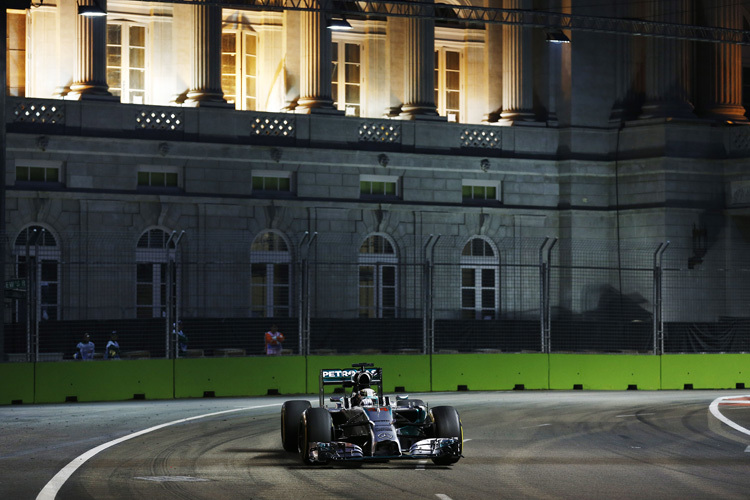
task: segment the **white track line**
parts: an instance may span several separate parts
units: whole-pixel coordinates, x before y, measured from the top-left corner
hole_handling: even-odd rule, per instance
[[[739,404],[744,405],[750,405],[750,396],[725,396],[715,399],[710,405],[709,410],[717,419],[736,430],[747,435],[750,435],[750,430],[743,427],[724,416],[718,409],[719,405],[726,402],[727,403],[735,405]]]
[[[60,489],[75,471],[91,458],[97,454],[111,447],[123,442],[160,429],[177,424],[223,414],[275,406],[279,406],[279,404],[271,404],[258,406],[239,408],[190,417],[162,424],[124,436],[98,446],[84,453],[73,460],[56,474],[45,486],[37,496],[35,500],[54,500]]]

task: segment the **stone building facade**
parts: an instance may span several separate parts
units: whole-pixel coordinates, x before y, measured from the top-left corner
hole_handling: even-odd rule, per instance
[[[20,276],[30,258],[40,277],[37,316],[50,320],[174,317],[176,307],[182,317],[298,317],[308,305],[299,266],[334,255],[359,267],[344,280],[319,270],[314,283],[318,290],[346,288],[332,305],[319,295],[312,306],[318,315],[359,318],[422,317],[423,290],[403,291],[421,279],[419,266],[430,260],[427,250],[436,242],[446,261],[473,271],[438,282],[436,316],[448,319],[498,319],[539,306],[537,280],[524,298],[513,292],[513,273],[481,273],[494,266],[537,262],[543,238],[557,239],[554,261],[563,266],[579,260],[582,242],[602,242],[611,249],[606,262],[621,269],[627,248],[656,248],[667,241],[676,266],[732,268],[744,259],[750,201],[750,133],[743,105],[743,45],[566,29],[570,44],[547,43],[548,30],[522,25],[460,21],[460,9],[485,6],[468,1],[434,4],[436,16],[390,16],[359,3],[312,1],[309,10],[150,2],[55,0],[8,12],[8,71],[6,181],[7,276]],[[687,0],[648,3],[494,0],[488,6],[510,12],[529,10],[741,30],[749,15],[748,2]],[[663,314],[667,321],[715,321],[721,316],[745,316],[744,301],[705,302],[686,285]],[[595,304],[579,282],[560,280],[553,294],[556,306],[578,314]],[[727,295],[742,285],[738,274],[693,278],[695,287]],[[86,271],[86,265],[132,262],[109,293],[107,273]],[[77,5],[99,5],[108,17],[78,16]],[[343,14],[353,30],[329,31],[328,23]],[[615,272],[600,283],[630,293],[618,279]],[[207,267],[200,269],[184,265],[186,257]],[[170,287],[181,290],[169,305]]]

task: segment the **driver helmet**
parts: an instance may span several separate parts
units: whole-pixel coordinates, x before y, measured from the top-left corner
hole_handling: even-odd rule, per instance
[[[364,388],[370,387],[370,385],[372,378],[369,372],[363,371],[365,372],[360,372],[356,374],[354,378],[354,382],[357,387]]]
[[[375,396],[375,391],[369,387],[365,389],[361,389],[358,394],[359,394],[360,404],[362,406],[371,406],[374,404]]]

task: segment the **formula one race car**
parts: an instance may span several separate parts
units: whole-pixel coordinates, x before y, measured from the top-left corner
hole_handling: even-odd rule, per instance
[[[395,403],[387,396],[383,396],[382,369],[373,367],[371,363],[352,364],[353,369],[325,369],[320,371],[319,392],[319,407],[313,407],[307,400],[292,400],[284,403],[281,412],[281,431],[282,443],[285,450],[299,453],[305,463],[384,461],[396,459],[431,459],[437,465],[452,465],[462,457],[463,434],[462,425],[458,412],[452,406],[438,406],[430,408],[420,400],[397,395]],[[324,387],[333,384],[344,386],[344,396],[332,396],[329,400],[336,405],[326,407],[324,401]],[[346,395],[349,387],[352,393]]]

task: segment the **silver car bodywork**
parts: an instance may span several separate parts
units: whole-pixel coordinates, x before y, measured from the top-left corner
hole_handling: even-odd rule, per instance
[[[435,436],[436,424],[435,417],[429,407],[420,400],[410,400],[402,395],[393,402],[390,397],[382,395],[382,368],[368,368],[368,364],[361,363],[354,366],[356,370],[320,370],[320,406],[324,407],[324,388],[328,385],[343,385],[345,390],[352,386],[351,396],[334,396],[329,399],[335,406],[326,407],[331,417],[333,429],[331,441],[313,441],[300,444],[301,450],[309,463],[324,463],[342,461],[384,461],[398,459],[432,459],[437,463],[454,464],[462,455],[463,436],[457,412],[455,416],[458,422],[456,436]],[[363,389],[363,379],[368,387],[377,386],[377,392],[361,401],[357,396]]]

